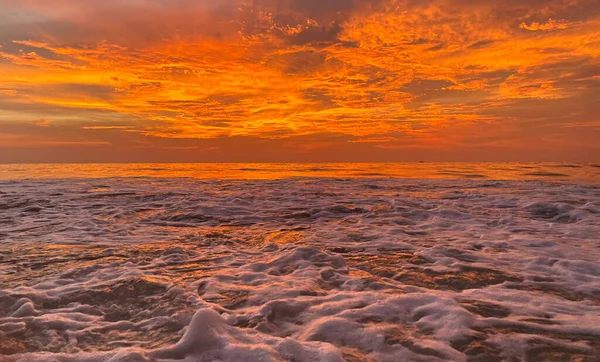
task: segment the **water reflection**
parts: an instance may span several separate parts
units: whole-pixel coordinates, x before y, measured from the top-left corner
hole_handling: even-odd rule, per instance
[[[207,163],[205,164],[42,164],[0,165],[0,179],[5,180],[36,179],[128,177],[187,178],[216,179],[261,180],[278,179],[296,177],[366,178],[380,178],[385,177],[431,179],[479,179],[502,180],[538,180],[542,179],[561,180],[596,181],[600,180],[600,172],[597,165],[553,163],[381,163],[374,164],[360,163],[300,164],[291,163],[287,164],[225,164]]]

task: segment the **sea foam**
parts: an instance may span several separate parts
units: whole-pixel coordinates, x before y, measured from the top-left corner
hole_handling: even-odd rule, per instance
[[[391,361],[594,360],[600,358],[600,211],[600,194],[596,185],[539,181],[360,179],[201,180],[195,179],[109,178],[58,180],[0,181],[0,361]]]

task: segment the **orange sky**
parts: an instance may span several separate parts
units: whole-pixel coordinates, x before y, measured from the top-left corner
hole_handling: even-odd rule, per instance
[[[593,0],[211,0],[0,0],[0,162],[291,161],[542,161],[598,161],[600,157],[600,2]]]

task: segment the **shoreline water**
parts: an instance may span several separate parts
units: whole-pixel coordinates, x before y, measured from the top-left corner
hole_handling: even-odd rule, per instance
[[[600,251],[596,237],[600,232],[600,197],[596,183],[561,181],[547,175],[543,181],[490,181],[485,179],[291,178],[248,180],[185,178],[151,178],[49,179],[0,181],[0,341],[0,361],[176,361],[180,360],[265,361],[395,361],[399,360],[466,361],[593,359],[600,357]]]

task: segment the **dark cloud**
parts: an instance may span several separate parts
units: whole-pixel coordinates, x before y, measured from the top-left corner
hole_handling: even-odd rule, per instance
[[[383,0],[290,0],[291,4],[291,9],[295,10],[307,15],[312,18],[330,20],[335,17],[346,17],[359,11],[374,10],[389,1]]]
[[[338,37],[342,30],[341,26],[335,23],[328,27],[324,26],[320,27],[316,26],[311,26],[292,36],[290,40],[292,44],[299,45],[304,45],[314,43],[334,43],[338,41]]]
[[[450,86],[455,85],[453,82],[446,80],[424,79],[415,79],[410,82],[404,85],[401,89],[401,91],[408,92],[416,95],[420,95],[424,93],[431,92],[439,91]]]
[[[473,49],[480,49],[490,45],[494,43],[496,41],[492,40],[480,40],[468,46],[468,48]]]
[[[304,74],[316,71],[323,68],[328,61],[326,52],[322,52],[310,50],[303,50],[301,51],[288,53],[274,56],[267,59],[266,64],[270,67],[280,70],[287,74]]]

